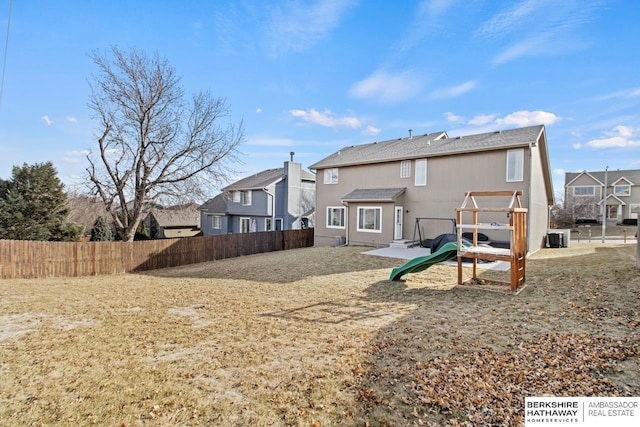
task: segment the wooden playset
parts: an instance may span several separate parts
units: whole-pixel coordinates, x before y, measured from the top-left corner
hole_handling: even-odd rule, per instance
[[[500,284],[506,284],[510,286],[511,292],[519,292],[524,286],[525,281],[526,237],[526,219],[527,209],[522,207],[520,199],[522,191],[473,191],[466,193],[465,198],[460,208],[456,208],[456,225],[458,241],[458,251],[457,255],[458,269],[458,284],[463,285],[463,259],[471,259],[473,264],[473,281],[479,281],[477,274],[477,265],[479,260],[498,261],[505,261],[510,263],[510,282],[491,281]],[[490,246],[479,241],[479,230],[507,231],[510,239],[505,244],[506,248]],[[507,197],[511,199],[506,207],[479,207],[476,199],[481,197]],[[508,225],[499,223],[494,220],[488,223],[480,222],[487,216],[494,216],[504,212],[508,217],[509,221]],[[463,245],[463,230],[471,230],[472,234],[471,245]],[[463,221],[470,216],[470,222]]]

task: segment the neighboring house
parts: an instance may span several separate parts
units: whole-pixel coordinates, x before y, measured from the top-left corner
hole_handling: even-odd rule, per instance
[[[200,234],[200,214],[198,204],[193,203],[185,205],[169,207],[154,207],[144,219],[143,223],[150,238],[156,239],[165,238],[192,237]]]
[[[545,128],[541,125],[530,127],[451,138],[444,132],[407,137],[344,148],[309,167],[320,177],[316,187],[316,224],[314,230],[316,245],[334,245],[338,242],[355,245],[387,246],[396,240],[423,240],[454,231],[455,208],[460,208],[467,191],[494,191],[499,190],[522,191],[522,206],[528,208],[527,223],[527,251],[532,252],[544,247],[549,225],[549,209],[554,202]],[[495,216],[490,222],[508,223],[508,218]],[[509,200],[494,200],[498,207],[505,207]],[[497,240],[501,236],[489,236]]]
[[[287,161],[283,168],[266,170],[238,181],[224,188],[222,193],[204,203],[200,208],[202,229],[205,236],[238,233],[309,228],[314,226],[315,175],[302,170],[299,163]]]
[[[640,208],[640,170],[607,170],[605,171],[586,171],[569,173],[565,173],[565,190],[564,207],[573,217],[575,222],[602,222],[603,212],[608,223],[621,223],[626,220],[637,219],[638,214],[633,212],[634,208]],[[604,210],[603,205],[604,194],[607,197]]]

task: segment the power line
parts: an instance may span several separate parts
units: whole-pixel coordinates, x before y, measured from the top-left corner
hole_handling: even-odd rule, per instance
[[[4,86],[5,73],[7,60],[7,55],[9,39],[11,16],[13,0],[9,0],[9,8],[7,28],[5,43],[4,57],[3,59],[2,74],[0,82],[0,104],[1,106]]]

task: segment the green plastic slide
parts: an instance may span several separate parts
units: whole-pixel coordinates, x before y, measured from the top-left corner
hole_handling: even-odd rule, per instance
[[[458,242],[448,242],[434,253],[424,256],[412,259],[402,266],[393,269],[389,279],[391,281],[400,280],[401,277],[409,273],[419,272],[425,270],[435,264],[456,258],[457,256]]]

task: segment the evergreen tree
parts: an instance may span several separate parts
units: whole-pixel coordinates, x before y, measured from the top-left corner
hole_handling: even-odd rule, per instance
[[[93,227],[91,230],[91,234],[90,241],[109,241],[113,240],[113,236],[112,232],[111,227],[103,217],[98,217],[94,223]]]
[[[66,195],[63,190],[64,186],[59,179],[56,171],[51,162],[29,165],[25,164],[21,167],[14,166],[10,180],[0,182],[0,239],[33,240],[77,240],[82,231],[79,226],[65,222],[68,212],[66,201]]]

